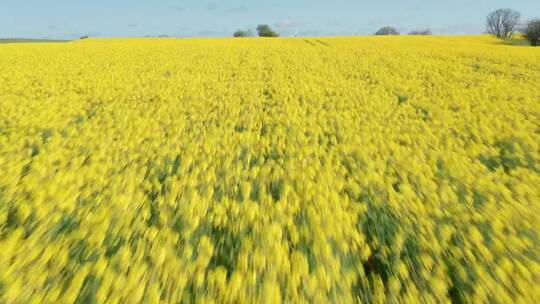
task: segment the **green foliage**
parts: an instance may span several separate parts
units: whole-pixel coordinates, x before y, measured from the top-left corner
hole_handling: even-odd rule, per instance
[[[529,22],[524,32],[525,36],[530,43],[531,46],[536,46],[540,45],[540,19],[536,19]]]
[[[242,37],[252,37],[253,35],[252,31],[250,30],[238,30],[233,33],[233,37],[241,38]]]
[[[375,35],[400,35],[399,31],[393,27],[387,26],[380,29],[376,32],[375,31]]]
[[[414,30],[410,32],[409,31],[409,35],[432,35],[432,31],[429,29],[426,29],[422,30]]]
[[[279,34],[273,31],[268,25],[262,24],[257,26],[257,30],[259,38],[260,37],[279,37]]]

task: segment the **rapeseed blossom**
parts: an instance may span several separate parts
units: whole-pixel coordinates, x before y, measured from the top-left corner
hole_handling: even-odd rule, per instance
[[[486,36],[434,37],[303,38],[287,39],[95,39],[59,44],[16,44],[0,45],[0,303],[138,303],[216,302],[221,303],[327,303],[510,302],[535,303],[540,297],[540,178],[540,52],[532,48],[505,46]]]

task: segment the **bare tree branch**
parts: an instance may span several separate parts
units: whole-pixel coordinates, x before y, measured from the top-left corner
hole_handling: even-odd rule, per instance
[[[518,24],[521,17],[520,13],[514,10],[510,9],[498,9],[487,16],[486,24],[487,32],[495,36],[500,39],[507,39],[511,37],[515,32]]]

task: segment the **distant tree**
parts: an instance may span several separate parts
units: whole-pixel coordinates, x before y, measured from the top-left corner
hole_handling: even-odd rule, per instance
[[[83,39],[87,39],[90,37],[87,35],[82,36],[80,37],[81,41]]]
[[[235,32],[234,31],[233,37],[252,37],[253,35],[252,31],[250,30],[239,30]]]
[[[514,10],[510,9],[498,9],[488,15],[486,22],[487,33],[491,34],[500,39],[508,39],[514,34],[517,27],[519,23],[521,17],[520,13]]]
[[[432,31],[430,29],[426,29],[424,30],[416,30],[409,32],[409,35],[432,35]]]
[[[525,36],[529,41],[532,47],[533,46],[539,46],[540,44],[540,19],[536,19],[531,21],[527,24],[527,25],[524,31]]]
[[[259,38],[260,37],[279,37],[279,34],[275,32],[267,25],[262,24],[257,26],[257,30]]]
[[[392,27],[387,26],[380,29],[376,32],[375,31],[375,35],[399,35],[400,33],[396,29]]]

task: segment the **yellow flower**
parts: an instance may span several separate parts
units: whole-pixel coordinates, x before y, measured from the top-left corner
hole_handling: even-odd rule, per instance
[[[64,302],[235,303],[353,303],[484,302],[492,300],[531,303],[539,298],[540,257],[540,135],[538,131],[540,59],[535,48],[507,46],[488,36],[403,36],[257,39],[87,39],[59,44],[0,44],[0,303]]]

